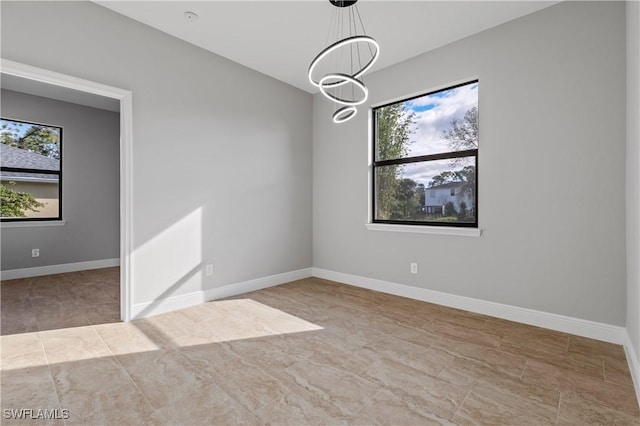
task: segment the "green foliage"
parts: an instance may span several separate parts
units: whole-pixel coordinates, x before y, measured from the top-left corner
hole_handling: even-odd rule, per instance
[[[451,120],[451,128],[443,132],[442,137],[447,140],[451,149],[456,151],[474,149],[478,149],[478,107],[471,107],[465,114],[462,120],[455,119]],[[476,209],[475,201],[476,181],[476,170],[475,166],[468,165],[459,170],[451,172],[447,171],[433,178],[428,187],[436,186],[448,182],[463,182],[458,197],[462,197],[466,195],[472,200],[471,212],[467,211],[464,215],[459,212],[460,217],[466,217],[470,214],[475,215]],[[465,158],[451,159],[452,166],[461,166]]]
[[[445,216],[456,216],[457,214],[457,212],[453,203],[453,202],[450,201],[445,204],[444,213]]]
[[[32,194],[16,191],[8,186],[15,185],[15,182],[9,182],[8,185],[2,184],[0,182],[0,209],[1,217],[25,217],[28,210],[36,212],[39,211],[35,208],[45,207],[43,203],[37,201]]]
[[[376,160],[383,160],[403,157],[407,155],[410,143],[411,127],[415,122],[415,113],[408,113],[406,106],[401,103],[380,108],[376,110],[376,121],[377,125],[376,132]],[[380,167],[376,169],[376,196],[377,218],[385,220],[396,218],[400,216],[406,216],[407,212],[411,211],[415,196],[415,182],[413,182],[413,195],[409,196],[407,191],[411,191],[411,185],[405,182],[404,187],[400,188],[400,182],[399,178],[402,172],[402,166],[392,166]]]
[[[395,193],[393,200],[391,214],[391,219],[396,220],[420,220],[420,216],[424,216],[421,209],[423,204],[420,204],[421,195],[424,201],[424,189],[423,185],[417,185],[417,183],[411,179],[405,178],[398,181],[395,189]]]
[[[451,128],[444,131],[442,137],[449,142],[451,149],[455,151],[473,149],[478,149],[478,107],[473,107],[468,110],[462,120],[455,118],[450,121]]]
[[[458,217],[456,215],[452,216],[441,216],[429,217],[429,221],[438,222],[458,222],[460,221]]]
[[[459,205],[458,218],[462,219],[466,217],[467,217],[468,213],[467,206],[465,202],[463,201],[461,201]]]
[[[456,171],[444,171],[437,175],[432,178],[428,185],[429,188],[439,186],[447,183],[456,182],[467,183],[465,182],[475,183],[475,166],[466,166],[461,169]]]
[[[57,129],[40,125],[31,125],[21,137],[20,127],[21,123],[16,123],[11,121],[3,120],[0,129],[0,143],[40,154],[55,159],[60,159],[60,154],[59,150],[60,144],[60,136]]]

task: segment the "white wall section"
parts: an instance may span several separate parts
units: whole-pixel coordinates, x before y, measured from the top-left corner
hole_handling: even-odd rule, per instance
[[[340,126],[334,125],[329,118],[332,106],[317,94],[314,99],[313,160],[314,267],[404,285],[617,326],[625,326],[625,10],[624,2],[564,2],[366,76],[370,106],[477,78],[479,82],[479,223],[483,233],[479,238],[369,231],[364,226],[368,216],[368,117],[365,113]],[[410,274],[409,263],[419,263],[419,275]]]
[[[626,115],[627,119],[626,136],[626,216],[627,238],[626,242],[627,278],[627,315],[626,322],[629,344],[634,350],[627,352],[636,389],[638,395],[640,395],[640,343],[640,3],[636,1],[626,1],[627,59],[627,94]]]
[[[133,91],[133,250],[131,267],[132,305],[311,267],[311,95],[89,2],[6,2],[2,1],[2,54],[4,58]],[[205,277],[202,272],[205,264],[214,264],[214,275]]]

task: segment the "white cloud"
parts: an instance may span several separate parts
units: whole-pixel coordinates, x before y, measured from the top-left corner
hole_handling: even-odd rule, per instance
[[[413,180],[418,184],[422,183],[426,188],[433,177],[445,171],[453,171],[462,169],[466,165],[470,165],[474,163],[470,160],[462,164],[452,165],[451,160],[439,160],[437,161],[433,161],[409,164],[404,165],[403,168],[402,178],[408,178]]]
[[[478,104],[478,84],[472,84],[453,89],[445,98],[431,95],[422,97],[409,102],[410,108],[433,105],[429,110],[416,112],[416,123],[413,128],[414,132],[411,139],[413,141],[409,149],[409,156],[430,154],[440,152],[445,152],[449,150],[447,142],[441,138],[443,131],[448,129],[453,118],[461,119],[467,111]]]

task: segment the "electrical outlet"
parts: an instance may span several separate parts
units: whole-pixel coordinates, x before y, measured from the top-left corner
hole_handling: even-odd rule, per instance
[[[40,252],[39,249],[32,249],[32,257],[38,257],[40,256]]]
[[[207,264],[205,270],[206,276],[212,276],[213,274],[213,265],[211,264]]]
[[[411,263],[410,266],[410,270],[412,274],[417,274],[418,272],[418,264],[416,263]]]

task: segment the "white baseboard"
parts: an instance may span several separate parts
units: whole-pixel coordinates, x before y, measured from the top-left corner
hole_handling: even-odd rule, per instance
[[[466,297],[379,280],[317,268],[312,268],[312,275],[316,277],[330,280],[391,294],[446,306],[531,325],[622,345],[625,341],[626,329],[622,327],[540,311]]]
[[[134,304],[132,308],[132,318],[136,319],[184,308],[214,300],[262,289],[301,279],[307,278],[311,276],[311,268],[297,270],[255,279],[204,290],[189,293],[137,304]]]
[[[120,266],[120,261],[119,257],[114,259],[110,259],[63,264],[10,270],[0,271],[0,279],[7,280],[40,276],[88,270]]]
[[[639,404],[640,404],[640,361],[631,341],[629,334],[625,331],[625,340],[624,345],[625,353],[634,385]]]

